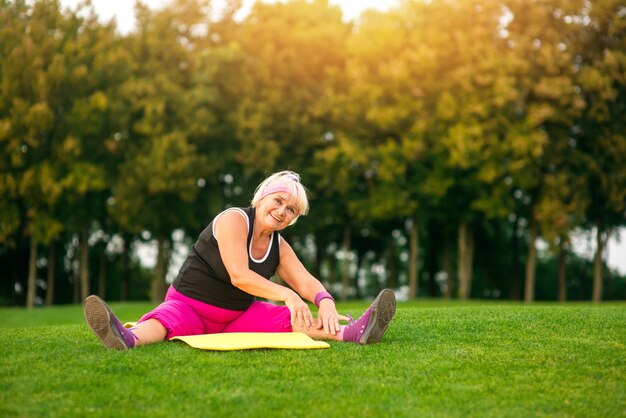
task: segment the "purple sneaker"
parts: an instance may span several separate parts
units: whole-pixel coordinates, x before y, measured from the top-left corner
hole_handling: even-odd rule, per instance
[[[84,317],[89,326],[105,347],[120,350],[126,350],[135,346],[136,338],[134,334],[123,326],[104,301],[97,296],[91,295],[85,299],[84,306]]]
[[[363,315],[357,321],[351,321],[344,330],[343,337],[343,341],[364,344],[362,345],[380,342],[384,333],[391,321],[396,311],[396,299],[394,293],[389,289],[383,289]]]

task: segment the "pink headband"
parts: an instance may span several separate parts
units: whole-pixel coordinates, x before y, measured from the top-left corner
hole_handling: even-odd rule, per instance
[[[281,192],[285,192],[294,195],[293,189],[293,185],[290,183],[281,182],[277,182],[269,185],[264,188],[259,199],[260,200],[270,194]]]

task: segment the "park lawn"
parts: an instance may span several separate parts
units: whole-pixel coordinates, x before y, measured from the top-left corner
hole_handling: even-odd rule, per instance
[[[394,320],[381,344],[365,346],[332,342],[329,350],[257,350],[233,352],[214,352],[195,350],[180,342],[162,343],[125,352],[104,350],[83,321],[80,306],[32,310],[0,309],[0,416],[65,416],[168,417],[174,416],[245,417],[517,417],[539,416],[560,417],[626,417],[626,304],[522,304],[477,302],[465,303],[422,301],[400,303]],[[146,303],[111,304],[123,321],[135,320],[149,307]],[[367,305],[352,303],[338,306],[357,316]],[[44,326],[35,325],[45,318]]]

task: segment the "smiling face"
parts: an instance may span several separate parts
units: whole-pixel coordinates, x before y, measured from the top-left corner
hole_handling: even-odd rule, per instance
[[[281,230],[287,227],[296,219],[299,214],[293,196],[286,192],[277,192],[265,196],[259,203],[257,210],[257,217],[268,229],[277,230]]]
[[[292,224],[301,216],[306,215],[309,210],[309,206],[307,192],[305,188],[300,182],[299,174],[289,171],[283,171],[271,175],[262,182],[256,189],[251,204],[252,208],[257,208],[262,200],[270,194],[284,192],[290,195],[294,200],[291,202],[296,209],[298,213]]]

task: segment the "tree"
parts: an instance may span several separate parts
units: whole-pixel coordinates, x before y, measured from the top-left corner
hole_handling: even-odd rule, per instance
[[[626,111],[626,82],[624,75],[626,68],[626,38],[623,33],[626,26],[623,17],[623,7],[619,1],[605,0],[591,3],[577,15],[566,16],[572,24],[578,23],[581,27],[580,49],[576,57],[577,82],[586,106],[579,122],[576,126],[575,144],[586,156],[585,168],[588,174],[587,192],[591,203],[586,213],[588,226],[593,226],[596,232],[596,254],[594,258],[593,291],[592,300],[598,302],[603,297],[602,260],[606,242],[611,231],[626,223],[626,168],[623,162],[626,157],[626,123],[623,118]]]
[[[361,176],[368,192],[366,198],[352,202],[364,219],[381,219],[399,217],[408,219],[410,248],[409,277],[410,297],[417,295],[420,226],[443,214],[459,223],[462,263],[463,297],[468,297],[471,272],[471,236],[468,230],[468,219],[475,211],[501,215],[503,205],[497,201],[504,193],[496,180],[503,175],[498,162],[504,152],[501,147],[503,126],[499,125],[497,111],[514,98],[509,81],[500,73],[501,63],[497,58],[500,51],[494,47],[496,26],[500,13],[494,2],[476,9],[468,2],[455,6],[442,2],[432,5],[412,3],[389,13],[370,13],[364,16],[350,43],[351,59],[347,66],[348,90],[335,106],[345,128],[331,152],[345,155],[344,162],[353,161],[335,169],[354,172],[353,176]],[[477,70],[474,59],[478,54],[485,59]]]
[[[562,235],[575,224],[576,214],[584,210],[585,198],[577,195],[574,183],[566,184],[559,180],[577,171],[573,163],[563,164],[568,155],[576,155],[575,151],[569,152],[571,137],[570,129],[584,105],[576,91],[572,61],[576,45],[577,28],[569,24],[566,16],[579,14],[583,4],[576,0],[564,2],[533,3],[529,6],[516,2],[505,2],[511,20],[506,27],[508,44],[516,61],[515,79],[521,94],[517,106],[518,124],[520,128],[512,139],[527,139],[516,143],[518,159],[514,163],[515,169],[512,174],[516,197],[520,203],[520,209],[527,225],[528,249],[526,264],[524,298],[528,303],[534,300],[536,254],[535,242],[541,232],[539,228],[543,225],[547,236]],[[553,225],[555,211],[569,212],[570,220],[558,226]],[[561,191],[555,196],[553,186],[561,182]]]
[[[323,135],[327,130],[328,113],[323,106],[323,99],[333,88],[333,77],[342,69],[345,58],[345,41],[350,27],[341,21],[341,13],[338,7],[329,5],[326,0],[317,0],[310,2],[300,0],[287,3],[266,4],[256,3],[248,17],[239,28],[234,40],[244,53],[246,70],[239,81],[242,98],[232,116],[236,120],[238,148],[236,159],[243,167],[244,175],[264,174],[280,168],[296,168],[300,171],[309,165],[311,156],[315,149],[323,144]]]
[[[170,235],[175,228],[189,224],[193,218],[193,203],[199,190],[198,179],[206,176],[209,163],[205,156],[199,155],[187,129],[188,93],[192,88],[193,72],[195,68],[195,49],[208,21],[205,14],[204,2],[180,0],[161,10],[153,12],[141,5],[137,6],[138,32],[130,36],[128,40],[133,59],[137,64],[132,76],[125,82],[120,91],[127,115],[122,135],[125,160],[114,188],[112,204],[108,207],[115,220],[129,232],[138,233],[147,229],[156,239],[158,244],[157,269],[151,292],[151,301],[161,301],[165,293],[165,274],[167,270]]]
[[[72,28],[70,22],[59,13],[57,1],[36,3],[31,7],[20,3],[2,5],[2,18],[8,24],[2,28],[6,35],[2,44],[2,55],[9,58],[2,63],[2,93],[0,97],[0,119],[3,159],[0,189],[10,197],[10,201],[2,204],[2,213],[7,216],[2,222],[2,234],[5,240],[18,229],[17,208],[24,211],[24,232],[30,239],[30,251],[26,306],[33,307],[36,294],[36,262],[39,243],[47,244],[59,235],[63,227],[55,212],[55,208],[62,191],[59,170],[50,158],[56,146],[59,117],[58,112],[59,98],[55,94],[55,86],[58,80],[54,71],[56,60],[67,39],[62,33]],[[23,37],[15,37],[21,32]]]
[[[230,115],[233,122],[236,151],[234,156],[238,166],[231,171],[239,180],[237,185],[244,190],[253,188],[258,182],[258,178],[270,172],[285,169],[292,169],[299,172],[310,189],[316,214],[324,213],[319,222],[311,219],[297,229],[304,234],[322,227],[324,231],[339,229],[324,240],[317,241],[319,255],[325,252],[323,241],[341,241],[345,256],[351,253],[350,244],[352,233],[347,209],[343,200],[347,197],[337,193],[333,179],[324,171],[327,165],[315,166],[313,156],[319,161],[332,157],[318,157],[329,144],[337,133],[332,114],[334,110],[328,105],[338,90],[346,58],[346,42],[350,27],[341,20],[341,13],[338,7],[329,5],[328,0],[294,1],[284,4],[255,4],[249,16],[223,42],[230,41],[241,55],[244,71],[238,70],[236,74],[240,75],[236,82],[239,99]],[[348,269],[344,268],[343,283],[349,282]],[[349,286],[344,286],[343,297],[347,297]]]

